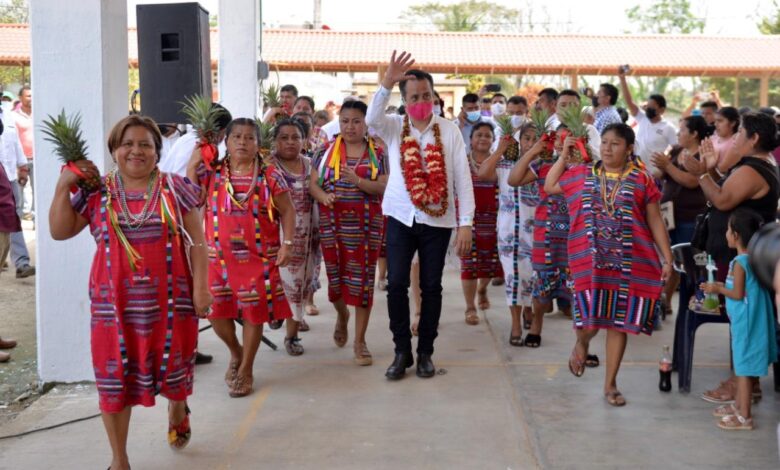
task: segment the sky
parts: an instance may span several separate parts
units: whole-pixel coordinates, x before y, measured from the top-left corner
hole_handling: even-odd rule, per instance
[[[543,2],[528,0],[493,0],[493,3],[525,11],[532,7],[535,32],[595,34],[622,34],[635,28],[626,20],[625,9],[638,4],[645,7],[654,2],[646,0],[547,0]],[[425,3],[427,0],[322,0],[322,21],[332,29],[344,31],[388,31],[405,29],[404,21],[398,18],[411,6]],[[693,12],[706,20],[705,34],[733,36],[759,35],[756,26],[759,17],[772,14],[772,0],[691,0]],[[262,0],[263,21],[267,26],[296,25],[313,21],[313,0]],[[171,3],[179,0],[128,0],[129,23],[135,26],[135,6],[140,3]],[[219,0],[200,0],[201,5],[212,13],[217,13]],[[457,3],[457,0],[437,0],[443,4]],[[735,4],[740,6],[739,12],[735,12]]]

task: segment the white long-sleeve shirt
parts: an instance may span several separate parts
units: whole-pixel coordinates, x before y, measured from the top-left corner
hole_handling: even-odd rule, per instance
[[[4,131],[0,139],[0,162],[3,166],[6,172],[9,181],[14,181],[18,179],[18,168],[27,166],[28,161],[24,153],[12,118],[10,119],[4,119]]]
[[[440,217],[432,217],[417,209],[412,202],[406,187],[401,167],[401,138],[404,117],[396,115],[386,115],[385,111],[390,98],[391,91],[380,86],[368,107],[366,122],[387,145],[387,160],[390,170],[382,205],[384,215],[392,217],[410,228],[414,222],[431,226],[449,228],[472,225],[475,209],[475,203],[471,175],[463,138],[457,125],[443,118],[434,115],[425,130],[421,132],[410,125],[410,136],[417,140],[425,158],[423,149],[429,144],[435,144],[433,125],[438,123],[443,149],[448,189],[448,205],[446,213]],[[459,216],[456,220],[454,199],[457,195]]]

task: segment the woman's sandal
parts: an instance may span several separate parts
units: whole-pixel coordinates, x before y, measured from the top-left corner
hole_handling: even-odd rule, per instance
[[[354,358],[355,364],[362,366],[369,366],[373,364],[372,356],[365,342],[355,343],[353,347],[355,357]]]
[[[510,345],[516,347],[520,347],[524,346],[524,341],[522,335],[516,336],[511,336],[510,334],[509,343]]]
[[[292,337],[286,337],[284,341],[285,348],[287,352],[291,356],[299,356],[304,354],[304,349],[300,342],[300,338],[296,336]]]
[[[175,450],[183,450],[188,444],[191,437],[191,429],[189,417],[191,412],[185,402],[185,417],[180,423],[175,425],[169,420],[169,424],[167,438],[169,446]]]
[[[530,333],[526,335],[524,342],[526,347],[533,348],[537,348],[541,346],[541,339],[542,341],[541,335],[531,334]]]
[[[248,395],[252,392],[253,382],[253,376],[237,375],[231,386],[229,394],[231,398],[236,398],[243,397]]]
[[[738,411],[733,403],[729,404],[722,405],[713,410],[712,414],[714,417],[721,418],[726,416],[738,414]]]
[[[240,366],[240,361],[235,361],[231,360],[227,371],[224,378],[226,385],[231,386],[236,377],[238,370]]]
[[[311,316],[315,316],[319,314],[320,313],[318,307],[314,304],[308,304],[310,305],[306,305],[304,309],[306,314]]]
[[[478,305],[479,309],[484,310],[488,310],[491,305],[487,293],[487,289],[483,289],[477,291],[478,297]]]
[[[600,361],[598,356],[593,354],[588,354],[586,355],[585,366],[587,367],[594,368],[599,366],[600,365]]]
[[[333,330],[333,341],[338,347],[342,348],[346,345],[349,338],[349,331],[347,331],[347,323],[349,323],[349,315],[342,325],[342,328],[339,328],[339,322],[340,321],[336,320],[336,329]]]
[[[626,405],[626,401],[621,392],[616,390],[614,391],[606,392],[605,395],[608,404],[615,407],[621,407]]]
[[[524,317],[523,320],[523,328],[526,330],[530,329],[532,324],[532,320],[529,320]]]
[[[746,418],[738,414],[724,416],[720,419],[717,424],[719,428],[726,430],[753,430],[753,418]]]
[[[414,336],[418,336],[419,330],[419,323],[421,314],[422,313],[418,312],[415,315],[415,319],[412,324],[411,329],[411,331]]]
[[[465,311],[465,323],[468,325],[475,326],[473,325],[478,325],[480,320],[476,310],[472,308],[470,308]]]
[[[585,369],[584,362],[576,353],[576,346],[570,356],[568,364],[569,369],[571,373],[577,377],[581,377],[584,373]],[[576,368],[572,366],[573,362]]]
[[[299,323],[298,331],[302,332],[306,332],[310,331],[310,327],[303,317],[298,323]]]

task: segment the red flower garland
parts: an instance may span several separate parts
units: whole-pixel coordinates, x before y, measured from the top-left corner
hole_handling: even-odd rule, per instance
[[[405,118],[403,127],[402,140],[400,149],[401,155],[401,166],[407,190],[414,205],[424,213],[432,217],[441,217],[446,213],[448,206],[448,193],[446,169],[440,132],[438,124],[433,125],[435,144],[428,144],[425,149],[426,161],[424,165],[420,149],[420,145],[417,140],[410,136],[409,120]],[[440,205],[440,208],[431,208],[432,205]]]

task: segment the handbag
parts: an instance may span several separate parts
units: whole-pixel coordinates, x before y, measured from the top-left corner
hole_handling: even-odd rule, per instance
[[[695,223],[693,235],[691,241],[691,246],[701,251],[706,251],[706,246],[709,235],[709,221],[712,210],[712,206],[708,201],[706,210],[701,214],[697,215]]]

